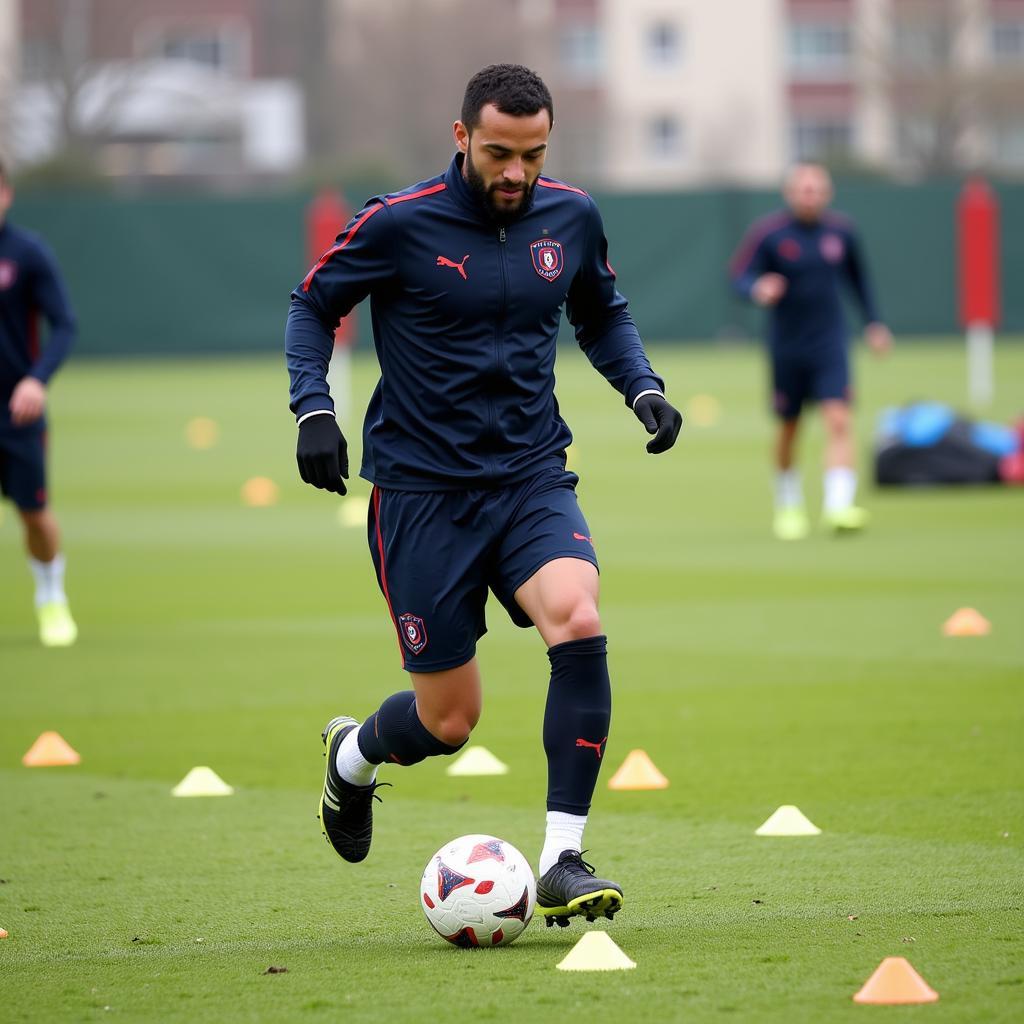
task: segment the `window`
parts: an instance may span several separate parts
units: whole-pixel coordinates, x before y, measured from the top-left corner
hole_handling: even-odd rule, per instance
[[[578,22],[566,25],[561,32],[559,43],[562,64],[571,78],[578,82],[590,82],[600,77],[603,65],[603,51],[600,30],[596,24],[589,22]]]
[[[814,21],[792,23],[789,27],[789,65],[794,72],[811,75],[832,74],[847,71],[850,65],[852,50],[852,36],[848,25],[835,22]]]
[[[167,60],[186,61],[206,68],[243,76],[249,73],[249,30],[243,23],[223,23],[187,24],[158,22],[144,27],[139,36],[137,51],[146,56]]]
[[[683,147],[682,126],[678,118],[672,115],[661,115],[652,119],[649,124],[649,133],[650,147],[653,157],[659,161],[673,161],[681,155]]]
[[[793,159],[798,160],[816,160],[825,159],[832,156],[849,154],[852,142],[852,127],[849,119],[841,116],[817,115],[813,116],[799,116],[793,121],[792,136]]]
[[[682,36],[678,26],[674,23],[669,21],[659,21],[652,25],[648,31],[646,47],[648,63],[655,68],[670,68],[679,64],[682,56]]]
[[[1024,21],[997,20],[992,23],[992,53],[996,61],[1009,63],[1024,61]]]

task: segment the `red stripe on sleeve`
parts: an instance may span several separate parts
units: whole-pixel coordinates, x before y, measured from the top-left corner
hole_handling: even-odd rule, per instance
[[[546,180],[542,178],[538,178],[538,184],[544,187],[558,190],[562,190],[572,192],[587,198],[588,194],[582,189],[552,180]]]
[[[379,204],[367,210],[353,225],[342,241],[325,252],[304,279],[302,287],[303,292],[307,292],[315,275],[333,255],[345,248],[351,241],[362,225],[372,216],[382,208]]]
[[[425,196],[437,193],[446,189],[446,184],[442,182],[425,189],[409,194],[390,197],[386,199],[387,204],[391,206]]]
[[[750,228],[738,247],[730,262],[730,272],[732,276],[737,277],[745,273],[758,247],[765,237],[774,230],[782,226],[788,219],[788,215],[784,213],[777,213],[768,215],[758,221]]]

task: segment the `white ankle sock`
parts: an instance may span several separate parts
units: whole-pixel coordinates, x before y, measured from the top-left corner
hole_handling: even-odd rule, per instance
[[[63,555],[58,553],[50,562],[42,562],[30,557],[28,559],[29,565],[35,580],[35,603],[37,607],[43,604],[55,601],[66,601],[64,585],[65,559]]]
[[[545,841],[540,855],[538,867],[541,876],[556,863],[560,854],[565,850],[581,851],[583,834],[587,821],[587,816],[581,816],[560,812],[547,811]]]
[[[336,769],[343,780],[354,785],[363,786],[370,785],[375,779],[378,766],[367,761],[362,754],[357,741],[358,727],[353,729],[345,736],[340,745],[336,757]]]
[[[824,478],[824,505],[826,512],[833,512],[845,509],[853,505],[857,483],[857,474],[852,468],[840,466],[826,470]]]
[[[777,508],[799,507],[803,505],[803,497],[801,480],[799,471],[795,469],[777,471],[775,479],[775,504]]]

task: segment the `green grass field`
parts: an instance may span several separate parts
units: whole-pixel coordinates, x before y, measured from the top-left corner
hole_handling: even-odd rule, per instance
[[[673,453],[649,458],[640,426],[576,351],[561,356],[559,397],[575,433],[581,498],[601,556],[615,708],[605,779],[631,748],[643,747],[672,782],[665,792],[598,793],[586,842],[597,867],[623,882],[628,903],[608,930],[639,967],[615,974],[566,974],[554,968],[583,930],[532,927],[509,949],[465,952],[438,941],[417,906],[422,865],[445,839],[467,832],[496,832],[536,858],[542,834],[545,767],[539,736],[548,665],[538,636],[511,627],[495,603],[480,654],[485,674],[485,712],[475,738],[512,766],[505,778],[450,780],[439,762],[381,772],[389,782],[368,862],[346,866],[326,846],[314,817],[323,773],[319,729],[336,712],[364,715],[404,682],[361,529],[339,525],[336,499],[299,483],[280,360],[69,364],[52,393],[53,494],[66,536],[68,586],[82,635],[73,650],[41,650],[35,639],[30,580],[11,509],[0,527],[0,921],[0,1018],[6,1021],[387,1021],[629,1019],[697,1021],[1024,1020],[1024,587],[1024,491],[862,492],[874,522],[865,537],[782,545],[771,538],[763,368],[755,348],[654,350],[676,400],[709,393],[722,404],[716,426],[688,426]],[[918,396],[960,401],[964,391],[962,346],[907,342],[887,363],[859,362],[862,451],[879,407]],[[906,955],[941,996],[939,1004],[898,1010],[853,1005],[850,997],[886,955]],[[1024,410],[1024,345],[999,348],[997,420]],[[24,769],[19,758],[43,729],[57,729],[83,756],[78,768]],[[825,832],[815,839],[757,839],[753,830],[781,803],[797,803]],[[172,800],[169,790],[193,765],[210,765],[238,790],[230,799]],[[940,623],[962,605],[977,606],[995,625],[985,639],[943,639]],[[256,510],[239,502],[242,481],[259,474],[281,484],[279,504]],[[199,414],[218,419],[221,443],[207,452],[188,448],[184,423]],[[820,430],[809,428],[804,462],[811,509],[819,503]],[[355,405],[364,404],[374,372],[367,360],[355,367]]]

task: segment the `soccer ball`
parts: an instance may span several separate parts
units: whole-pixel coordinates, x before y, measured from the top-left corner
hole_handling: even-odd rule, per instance
[[[420,901],[429,923],[446,940],[463,948],[506,945],[512,942],[525,930],[533,915],[536,898],[535,880],[528,862],[516,848],[507,842],[489,835],[466,835],[446,843],[426,864],[420,883]]]

